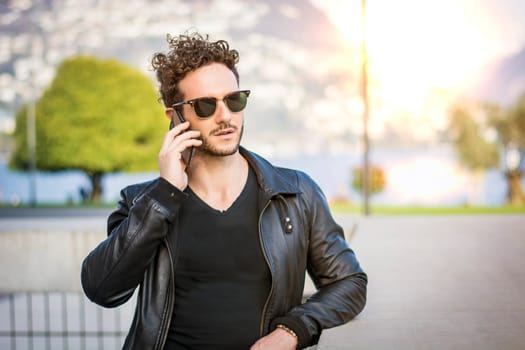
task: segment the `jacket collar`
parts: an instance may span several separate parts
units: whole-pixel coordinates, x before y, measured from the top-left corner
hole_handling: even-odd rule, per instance
[[[240,151],[241,155],[246,159],[256,174],[258,185],[270,198],[277,195],[294,194],[299,194],[301,192],[296,183],[291,182],[297,178],[295,174],[293,178],[286,176],[285,169],[276,167],[266,160],[257,154],[250,151],[241,146]]]

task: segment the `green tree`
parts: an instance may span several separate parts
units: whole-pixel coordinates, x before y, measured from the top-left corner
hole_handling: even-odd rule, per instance
[[[474,174],[480,174],[489,169],[499,167],[501,162],[500,157],[501,150],[506,152],[513,148],[525,150],[525,124],[525,98],[521,98],[519,102],[514,106],[507,108],[492,104],[483,106],[479,105],[463,103],[455,105],[450,114],[450,135],[454,144],[459,161],[466,168]],[[514,204],[525,204],[521,182],[522,173],[519,168],[513,169],[506,167],[504,171],[508,184],[509,191],[508,202]]]
[[[460,163],[469,170],[474,171],[483,171],[490,168],[498,166],[499,162],[499,158],[498,147],[494,143],[487,139],[484,135],[489,133],[488,128],[483,129],[479,122],[474,119],[474,114],[479,111],[474,106],[470,106],[466,104],[455,105],[451,114],[451,125],[450,129],[452,137]]]
[[[523,94],[515,104],[505,109],[497,105],[488,105],[487,107],[490,123],[497,131],[498,137],[498,142],[502,148],[507,158],[516,157],[513,159],[505,159],[505,164],[504,172],[508,186],[508,203],[515,205],[525,205],[525,195],[522,186],[523,169],[520,165],[524,163],[525,143],[525,94]],[[511,164],[514,160],[515,164]]]
[[[386,177],[383,169],[378,166],[371,165],[369,169],[369,180],[368,182],[369,186],[370,194],[376,194],[384,190],[386,183]],[[357,191],[361,193],[363,192],[363,188],[364,172],[363,167],[357,167],[352,170],[353,174],[352,181],[352,187]]]
[[[491,133],[495,132],[487,123],[487,117],[482,108],[477,105],[463,101],[453,106],[450,115],[450,119],[449,132],[456,151],[457,156],[460,163],[470,174],[471,178],[468,183],[467,192],[467,204],[474,204],[485,174],[487,170],[498,166],[499,162],[499,153],[498,146],[490,139]]]
[[[47,171],[58,171],[70,169],[83,171],[89,178],[92,186],[91,201],[98,201],[102,193],[101,181],[104,174],[121,171],[143,171],[157,169],[157,158],[166,125],[163,110],[152,82],[147,76],[115,60],[103,60],[86,56],[78,56],[65,60],[58,68],[55,78],[36,104],[36,146],[37,169]],[[11,167],[19,169],[28,169],[29,163],[26,142],[26,108],[22,108],[16,116],[16,127],[14,135],[14,150],[10,162]]]

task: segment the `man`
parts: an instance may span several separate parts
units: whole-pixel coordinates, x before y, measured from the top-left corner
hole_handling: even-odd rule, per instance
[[[317,343],[322,330],[345,323],[358,314],[365,306],[367,278],[351,249],[347,246],[341,227],[334,222],[321,189],[306,175],[298,171],[275,167],[259,156],[239,146],[245,122],[243,112],[250,91],[240,89],[237,69],[238,53],[224,41],[213,42],[197,33],[190,33],[168,38],[170,52],[155,54],[152,62],[158,78],[166,115],[175,126],[165,135],[158,159],[160,177],[148,183],[133,185],[122,190],[119,208],[108,218],[108,237],[87,256],[82,267],[82,284],[86,294],[91,300],[105,307],[114,307],[125,303],[139,286],[135,316],[124,345],[124,349],[243,349],[300,349]],[[319,290],[303,302],[302,297],[306,269]],[[191,150],[191,161],[186,154]]]

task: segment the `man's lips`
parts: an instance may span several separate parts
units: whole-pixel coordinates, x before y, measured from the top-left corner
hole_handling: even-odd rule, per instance
[[[222,136],[231,134],[235,132],[235,128],[225,128],[227,129],[222,129],[213,133],[214,136]]]

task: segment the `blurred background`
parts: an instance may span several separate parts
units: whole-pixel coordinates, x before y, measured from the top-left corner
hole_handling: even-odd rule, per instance
[[[243,145],[279,165],[305,170],[320,184],[372,281],[365,314],[327,339],[326,349],[373,348],[523,349],[524,306],[523,299],[525,242],[522,238],[524,224],[525,101],[525,2],[518,0],[187,0],[4,0],[0,2],[0,349],[119,349],[133,313],[133,301],[117,309],[103,310],[86,300],[79,285],[80,264],[87,253],[105,237],[105,221],[125,185],[158,177],[156,161],[163,134],[168,130],[150,61],[154,53],[167,50],[166,35],[196,30],[215,40],[226,39],[240,54],[241,88],[252,90],[246,112]],[[468,208],[483,208],[484,213],[515,213],[519,215],[435,216],[354,216],[367,207],[367,197],[375,214],[383,208],[408,208],[407,214],[429,214],[416,210],[434,208],[440,215],[450,208],[469,215]],[[312,284],[307,284],[305,294],[313,292]]]
[[[241,86],[252,90],[246,117],[246,129],[243,145],[281,165],[300,168],[311,174],[332,201],[356,204],[362,203],[358,174],[363,162],[363,1],[280,0],[124,1],[11,0],[0,3],[0,203],[7,205],[80,203],[94,194],[95,200],[114,204],[123,185],[157,176],[154,160],[167,124],[155,95],[146,111],[129,104],[150,87],[134,90],[134,95],[110,97],[107,84],[97,84],[94,73],[57,75],[58,68],[79,57],[92,58],[103,66],[111,59],[148,78],[156,90],[156,82],[149,63],[154,52],[167,50],[166,33],[176,35],[192,28],[215,39],[227,39],[240,53]],[[522,175],[525,125],[525,6],[519,0],[447,1],[418,2],[414,0],[368,2],[366,10],[366,33],[370,151],[369,159],[378,176],[370,180],[373,205],[473,206],[500,206],[510,201],[509,188],[516,190],[514,202],[523,202]],[[132,166],[117,163],[119,150],[147,145],[142,161]],[[95,95],[88,101],[73,100],[76,83]],[[72,68],[73,72],[90,72],[89,63]],[[124,75],[122,82],[116,82],[111,91],[131,84]],[[520,174],[510,187],[509,173],[515,169]],[[111,108],[94,108],[109,102],[118,103]],[[115,138],[111,146],[102,140]]]

